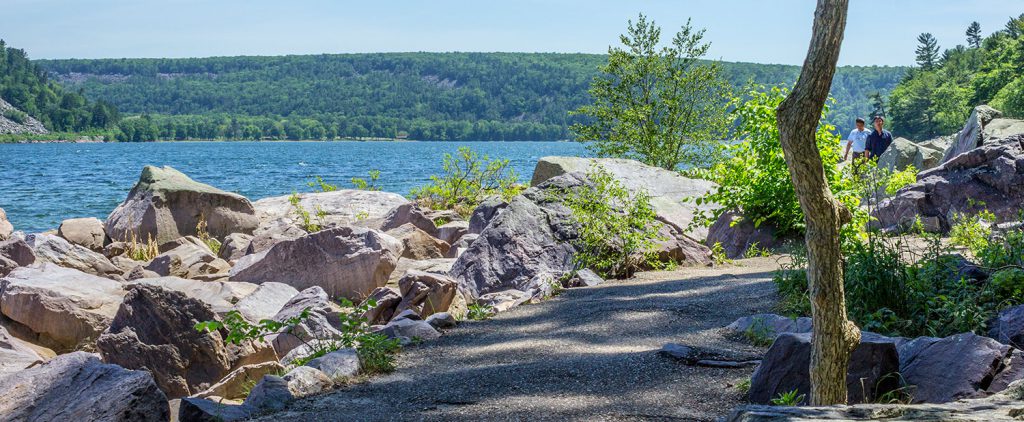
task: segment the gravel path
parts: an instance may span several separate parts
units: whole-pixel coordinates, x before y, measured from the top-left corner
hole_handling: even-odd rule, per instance
[[[721,268],[689,268],[673,272],[644,273],[631,280],[607,283],[593,288],[573,289],[541,304],[523,306],[485,321],[468,321],[447,332],[441,339],[406,349],[399,358],[397,371],[321,396],[297,402],[286,411],[265,417],[264,421],[323,420],[712,420],[723,416],[742,399],[734,385],[748,378],[754,370],[689,367],[655,354],[664,343],[673,342],[758,353],[762,350],[725,337],[721,328],[743,315],[769,311],[776,298],[770,275],[777,266],[774,259],[759,257]]]

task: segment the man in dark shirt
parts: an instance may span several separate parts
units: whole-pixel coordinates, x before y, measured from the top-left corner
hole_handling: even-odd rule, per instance
[[[883,129],[884,123],[884,119],[881,115],[874,118],[874,128],[868,136],[866,142],[866,156],[871,159],[877,160],[887,149],[891,144],[893,140],[891,133]]]

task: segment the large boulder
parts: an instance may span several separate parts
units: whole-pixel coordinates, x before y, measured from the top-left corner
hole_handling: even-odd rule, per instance
[[[120,283],[71,269],[48,264],[18,268],[0,280],[0,314],[27,328],[36,337],[31,340],[60,352],[73,350],[86,346],[96,339],[110,324],[115,315],[125,293]]]
[[[979,336],[972,333],[966,333],[943,338],[921,337],[901,343],[899,347],[900,372],[906,383],[913,386],[911,392],[915,403],[943,403],[965,398],[981,397],[993,392],[990,388],[992,383],[1006,368],[1005,364],[1011,357],[1011,348],[990,338]]]
[[[932,144],[918,144],[904,138],[896,138],[887,150],[879,157],[878,166],[887,169],[891,172],[905,170],[908,166],[912,165],[919,171],[929,169],[939,165],[942,159],[944,151],[940,149],[931,147]]]
[[[959,155],[972,150],[982,145],[985,141],[984,127],[993,120],[1002,116],[1001,112],[985,105],[975,107],[964,126],[951,146],[945,152],[942,162],[944,163]]]
[[[58,228],[58,235],[73,244],[80,245],[97,252],[102,252],[106,239],[106,234],[103,226],[103,222],[96,218],[90,217],[88,218],[82,218],[68,219],[63,221]]]
[[[427,216],[425,212],[418,206],[413,203],[406,203],[396,207],[391,210],[384,216],[379,229],[383,231],[389,231],[403,226],[408,224],[413,226],[433,237],[438,237],[438,229],[433,220]]]
[[[775,225],[768,221],[756,226],[751,219],[744,218],[740,213],[732,211],[726,211],[710,227],[705,244],[710,248],[716,244],[720,244],[726,256],[731,259],[742,258],[751,247],[755,246],[761,249],[777,247],[787,238],[778,235]]]
[[[658,238],[653,241],[657,255],[658,261],[662,263],[669,262],[690,266],[711,265],[712,261],[711,252],[709,248],[697,242],[688,236],[684,235],[673,226],[659,223]],[[644,269],[655,269],[648,267]]]
[[[1001,310],[997,316],[989,323],[989,329],[988,336],[1004,344],[1010,345],[1018,349],[1024,349],[1024,305],[1018,305]]]
[[[22,239],[18,238],[0,241],[0,258],[8,260],[16,266],[27,266],[35,263],[36,257],[32,248]],[[1,276],[6,274],[0,274]]]
[[[553,177],[572,172],[586,173],[595,165],[599,165],[614,176],[626,188],[633,192],[644,190],[650,195],[652,205],[660,221],[673,226],[680,232],[697,239],[706,239],[707,229],[700,227],[690,229],[690,223],[694,217],[695,209],[711,210],[719,206],[708,202],[698,206],[692,199],[704,195],[716,186],[713,182],[683,177],[677,172],[649,166],[634,160],[610,158],[544,157],[538,161],[531,182],[531,186],[536,186]]]
[[[234,233],[227,236],[224,240],[218,252],[218,257],[230,263],[236,261],[245,255],[253,239],[253,236],[241,233]]]
[[[278,362],[274,361],[242,366],[232,371],[218,382],[205,390],[192,396],[195,397],[204,398],[217,397],[232,400],[239,400],[244,399],[247,390],[261,380],[263,376],[270,374],[278,374],[286,372],[286,368]]]
[[[0,378],[0,420],[11,421],[146,421],[161,422],[170,420],[170,411],[166,397],[157,386],[149,372],[127,370],[116,365],[102,363],[95,355],[84,352],[75,352],[57,357],[44,364]]]
[[[241,303],[247,297],[256,292],[260,286],[252,283],[227,281],[201,281],[169,276],[168,277],[146,278],[135,280],[131,283],[157,287],[182,293],[188,297],[202,302],[208,306],[219,316],[237,308],[237,304]],[[281,283],[272,283],[278,285]]]
[[[146,369],[151,372],[162,390],[171,398],[187,396],[204,390],[221,379],[233,369],[230,354],[219,332],[201,332],[194,328],[197,323],[217,319],[216,315],[210,307],[201,301],[189,297],[182,293],[154,286],[140,284],[132,286],[110,327],[97,341],[97,346],[105,361],[133,369]]]
[[[409,203],[408,199],[399,194],[388,192],[360,190],[343,190],[329,192],[299,193],[299,206],[310,213],[323,212],[325,223],[329,225],[349,225],[368,220],[380,220],[391,211],[401,205]],[[257,200],[253,204],[263,225],[278,220],[294,225],[296,217],[295,207],[291,203],[290,199],[292,195],[284,195]]]
[[[368,309],[362,316],[367,319],[367,324],[372,325],[379,325],[386,324],[396,313],[397,306],[402,302],[402,297],[399,293],[388,287],[379,287],[372,292],[362,304],[366,304]],[[370,307],[368,301],[376,302],[374,306]]]
[[[780,394],[795,390],[804,395],[808,404],[811,400],[809,367],[811,351],[810,333],[785,333],[777,337],[752,376],[748,399],[754,403],[767,404]],[[900,362],[896,347],[891,339],[864,332],[859,344],[850,357],[847,376],[848,403],[872,402],[887,393],[900,388],[899,381]]]
[[[32,249],[38,261],[47,262],[60,266],[75,269],[86,273],[104,277],[119,278],[123,271],[112,263],[103,255],[82,246],[73,244],[58,236],[47,234],[31,234],[26,237],[26,242]]]
[[[758,314],[739,318],[725,328],[736,333],[752,335],[762,337],[768,337],[773,339],[781,334],[788,333],[807,333],[811,332],[812,326],[812,320],[808,317],[790,318],[774,314]]]
[[[470,217],[468,228],[468,233],[473,234],[479,234],[489,225],[490,221],[504,210],[508,206],[508,202],[497,196],[487,197],[480,205],[475,208]]]
[[[0,325],[0,379],[4,376],[43,362],[44,358],[32,347],[27,343],[11,335],[6,328]]]
[[[332,340],[340,337],[341,333],[337,329],[340,325],[340,314],[342,310],[338,304],[331,300],[327,293],[321,287],[315,286],[303,290],[289,300],[271,319],[281,322],[300,316],[304,311],[308,312],[308,317],[294,327],[283,329],[281,333],[267,336],[267,340],[271,342],[278,356],[284,357],[294,350],[307,343],[316,340]]]
[[[192,238],[197,242],[184,241],[179,245],[156,256],[145,268],[162,276],[170,276],[186,278],[194,278],[215,276],[226,277],[231,268],[230,264],[217,256],[204,244],[196,238]]]
[[[1017,134],[996,142],[991,142],[954,157],[938,167],[919,173],[916,182],[901,189],[894,197],[882,201],[873,213],[882,227],[894,230],[904,230],[912,225],[917,218],[927,221],[933,230],[942,231],[949,230],[957,213],[970,213],[984,208],[996,215],[997,223],[1017,221],[1024,204],[1024,134]]]
[[[142,171],[140,178],[127,197],[106,219],[106,232],[113,240],[128,241],[133,234],[141,241],[145,241],[151,237],[159,244],[175,240],[183,236],[198,234],[197,228],[201,222],[205,223],[205,230],[213,237],[220,239],[232,233],[252,233],[259,224],[253,205],[243,196],[221,190],[193,180],[184,174],[170,167],[146,166]]]
[[[12,235],[13,231],[13,225],[8,221],[6,213],[3,208],[0,208],[0,241],[8,239]]]
[[[369,294],[375,288],[385,285],[402,252],[402,244],[397,239],[375,230],[355,227],[340,227],[311,234],[292,240],[282,241],[263,253],[251,257],[252,261],[242,265],[249,256],[239,262],[231,271],[231,280],[257,283],[272,282],[282,282],[301,290],[316,286],[323,288],[330,297],[344,297],[357,301]]]
[[[284,283],[268,282],[259,285],[255,290],[235,302],[233,309],[238,311],[245,319],[253,323],[257,323],[262,320],[272,318],[279,312],[295,297],[300,293],[294,288]]]

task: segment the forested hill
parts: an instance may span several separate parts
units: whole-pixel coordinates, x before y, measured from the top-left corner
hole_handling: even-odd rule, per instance
[[[397,137],[430,140],[548,140],[568,138],[569,112],[588,101],[587,87],[606,57],[602,55],[538,53],[383,53],[254,57],[224,57],[177,59],[152,59],[42,60],[36,61],[61,83],[95,98],[114,103],[123,113],[153,115],[138,123],[138,130],[158,133],[128,134],[131,138],[272,138]],[[879,92],[885,96],[900,79],[905,69],[892,67],[840,67],[832,93],[837,100],[831,120],[842,128],[850,127],[855,116],[868,114],[873,108],[868,94]],[[760,84],[792,84],[799,73],[796,66],[724,63],[726,77],[740,90],[750,81]],[[129,118],[121,130],[135,131]]]

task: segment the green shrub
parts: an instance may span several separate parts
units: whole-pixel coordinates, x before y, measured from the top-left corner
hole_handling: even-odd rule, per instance
[[[1007,298],[1016,302],[1024,302],[1024,271],[1020,268],[1013,267],[1002,269],[993,273],[990,277],[989,281],[998,297]]]
[[[810,315],[809,289],[805,267],[807,258],[800,253],[796,253],[792,255],[792,261],[787,263],[780,263],[780,269],[773,274],[773,282],[776,286],[781,300],[777,306],[780,313],[787,316],[795,317]]]
[[[481,156],[467,147],[460,147],[455,155],[445,154],[442,166],[443,175],[431,175],[431,184],[412,190],[411,196],[420,204],[433,209],[450,209],[467,218],[476,207],[488,196],[499,195],[508,200],[525,189],[517,183],[517,176],[507,160],[491,159],[487,155]]]
[[[797,389],[787,392],[783,393],[779,393],[775,398],[771,399],[772,405],[779,406],[798,406],[803,402],[805,398],[805,394],[799,394]]]
[[[983,248],[977,253],[977,257],[986,268],[997,269],[1010,266],[1024,267],[1024,230],[1012,230],[1007,232],[998,234],[990,234],[990,237]]]
[[[802,233],[804,229],[804,218],[793,187],[780,143],[775,111],[787,94],[787,90],[775,87],[765,91],[762,87],[749,92],[746,100],[734,98],[732,115],[736,122],[735,143],[724,144],[724,156],[728,157],[706,170],[692,170],[689,175],[713,181],[718,186],[706,195],[696,200],[698,204],[716,203],[722,206],[714,211],[698,215],[694,224],[711,225],[724,211],[739,210],[756,226],[768,222],[775,224],[778,234]],[[822,122],[816,134],[816,138],[826,175],[834,194],[842,201],[856,200],[857,196],[845,193],[851,186],[842,176],[836,165],[840,159],[838,150],[839,138],[834,132],[834,127]],[[847,205],[853,210],[860,204],[856,201]],[[822,117],[829,111],[827,106],[823,111]]]
[[[905,170],[893,172],[889,177],[885,189],[886,195],[893,196],[900,189],[915,182],[918,171],[915,166],[909,164]]]
[[[656,245],[659,229],[649,195],[642,191],[632,194],[607,171],[599,166],[594,166],[586,173],[590,184],[558,193],[562,201],[571,211],[571,217],[578,231],[578,238],[574,241],[577,251],[573,259],[579,268],[590,268],[604,278],[626,278],[642,268],[659,267]]]
[[[317,232],[323,229],[326,223],[325,219],[327,214],[325,210],[317,206],[315,210],[315,214],[312,214],[301,205],[301,198],[297,193],[293,193],[289,198],[289,202],[297,219],[297,224],[305,231],[309,233]]]
[[[726,264],[731,264],[733,261],[727,257],[724,248],[720,242],[715,242],[710,249],[711,253],[711,258],[714,265],[718,266]]]
[[[12,121],[18,124],[25,124],[28,119],[28,115],[22,111],[12,108],[3,111],[3,116]]]
[[[772,251],[767,248],[760,248],[758,242],[753,242],[755,243],[750,244],[748,248],[744,253],[744,258],[751,259],[749,258],[764,257],[768,257],[772,255]]]
[[[971,216],[963,213],[958,213],[954,215],[953,221],[949,235],[952,244],[966,248],[975,256],[980,256],[988,246],[989,238],[992,234],[990,226],[991,222],[995,221],[995,216],[987,211],[982,211],[975,215]]]
[[[364,334],[359,340],[359,345],[357,348],[357,353],[360,360],[361,368],[365,373],[371,374],[392,372],[395,368],[395,360],[394,356],[401,348],[398,339],[391,339],[381,333]]]
[[[470,320],[485,320],[490,318],[495,313],[493,308],[489,306],[477,303],[473,303],[468,305],[467,309],[466,318]]]
[[[307,183],[308,186],[314,189],[314,192],[318,191],[321,192],[330,192],[337,191],[338,186],[326,182],[320,175],[314,177],[316,179]]]
[[[369,179],[357,178],[352,178],[351,182],[357,190],[378,191],[382,189],[377,183],[379,179],[381,174],[379,170],[374,169],[368,172]]]
[[[773,342],[776,334],[766,323],[762,318],[756,318],[744,333],[744,337],[754,345],[759,346],[770,346]]]

